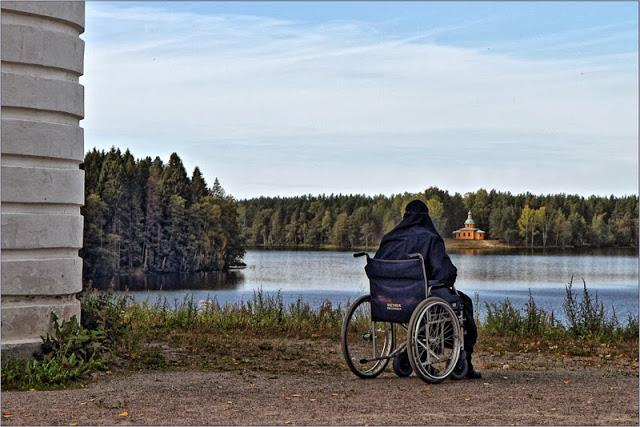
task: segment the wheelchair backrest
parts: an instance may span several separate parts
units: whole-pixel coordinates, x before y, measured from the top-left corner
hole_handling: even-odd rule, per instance
[[[367,257],[367,263],[365,271],[370,281],[372,320],[376,321],[408,323],[414,310],[419,303],[426,298],[427,285],[424,266],[422,258],[416,258],[401,260],[384,260]]]

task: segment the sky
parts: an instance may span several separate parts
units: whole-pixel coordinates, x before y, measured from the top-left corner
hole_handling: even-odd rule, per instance
[[[239,199],[257,196],[345,193],[384,194],[421,191],[433,185],[460,194],[481,188],[515,192],[618,195],[638,193],[638,2],[405,2],[300,2],[86,2],[85,74],[80,80],[85,86],[85,148],[129,148],[136,157],[159,156],[166,161],[173,151],[182,158],[189,173],[198,165],[209,183],[217,176],[225,189]]]

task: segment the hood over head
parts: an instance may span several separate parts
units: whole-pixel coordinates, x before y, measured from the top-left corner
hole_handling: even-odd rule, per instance
[[[429,211],[427,205],[423,202],[419,200],[413,200],[406,206],[404,215],[402,221],[391,231],[410,228],[416,226],[421,226],[426,228],[430,231],[439,236],[440,236],[433,223],[429,215]]]

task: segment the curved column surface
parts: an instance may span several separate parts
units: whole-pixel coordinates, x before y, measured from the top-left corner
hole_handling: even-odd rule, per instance
[[[77,254],[82,245],[83,220],[79,210],[84,201],[84,172],[79,168],[84,156],[83,131],[79,124],[84,115],[84,93],[79,81],[84,65],[84,41],[79,38],[84,29],[84,1],[1,1],[1,28],[1,202],[1,242],[2,318],[1,337],[3,350],[11,350],[17,355],[27,355],[40,346],[41,337],[49,331],[51,312],[65,319],[80,315],[80,304],[74,295],[82,289],[82,261]]]

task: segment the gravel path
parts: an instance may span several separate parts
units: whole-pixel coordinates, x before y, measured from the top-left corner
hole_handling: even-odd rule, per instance
[[[559,367],[544,371],[486,370],[483,380],[447,381],[438,385],[427,385],[415,377],[400,379],[387,372],[376,380],[361,380],[347,374],[279,375],[269,373],[192,371],[146,372],[127,375],[121,373],[101,379],[85,388],[42,392],[6,392],[2,394],[3,423],[7,425],[145,424],[150,425],[247,424],[343,424],[352,425],[375,424],[513,424],[524,425],[540,424],[555,425],[638,424],[638,377],[631,375],[608,374],[597,368],[587,368],[571,371]]]
[[[443,424],[528,425],[638,425],[638,359],[633,347],[621,352],[604,345],[581,352],[586,356],[572,356],[553,346],[546,351],[502,352],[489,342],[484,343],[487,349],[474,356],[475,362],[484,374],[482,380],[446,381],[437,385],[428,385],[416,377],[398,378],[389,369],[378,379],[362,380],[352,375],[345,366],[338,342],[319,339],[311,340],[282,338],[261,339],[199,335],[197,347],[162,347],[168,364],[165,370],[132,372],[123,368],[107,374],[102,373],[86,387],[53,391],[2,392],[2,424],[9,425],[211,425],[281,425],[296,424],[373,425]]]

